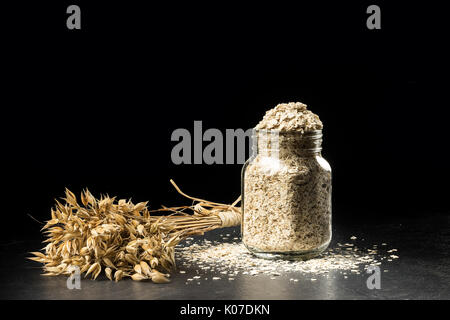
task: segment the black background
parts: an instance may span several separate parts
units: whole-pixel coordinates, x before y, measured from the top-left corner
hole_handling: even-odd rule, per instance
[[[39,226],[27,213],[39,220],[48,219],[55,198],[62,197],[65,186],[78,194],[86,186],[95,194],[105,193],[139,201],[149,200],[153,207],[186,203],[170,188],[169,179],[173,178],[186,193],[220,202],[232,202],[240,193],[240,165],[173,165],[169,154],[175,143],[169,140],[175,128],[193,129],[193,120],[203,120],[203,128],[249,128],[255,126],[267,110],[281,102],[298,101],[306,103],[324,122],[324,156],[333,168],[333,208],[335,221],[389,219],[394,216],[420,216],[448,212],[447,108],[448,70],[444,8],[435,5],[373,2],[381,7],[382,30],[368,30],[366,8],[371,2],[305,5],[279,2],[245,4],[225,2],[180,4],[172,2],[145,5],[137,2],[39,2],[5,5],[2,10],[2,114],[3,202],[4,225],[15,226],[2,231],[2,238],[13,239],[39,236]],[[66,8],[70,3],[81,6],[82,30],[66,29]]]

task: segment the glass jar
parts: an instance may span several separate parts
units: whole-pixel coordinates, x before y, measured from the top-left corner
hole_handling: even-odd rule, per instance
[[[327,161],[321,156],[322,131],[318,130],[306,132],[284,132],[273,130],[254,130],[252,139],[253,143],[253,155],[244,165],[242,172],[242,205],[243,215],[241,229],[243,242],[250,252],[262,258],[308,259],[318,255],[327,248],[331,239],[331,168]]]

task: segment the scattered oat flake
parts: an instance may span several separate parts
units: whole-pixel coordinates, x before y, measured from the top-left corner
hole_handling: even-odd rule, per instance
[[[331,272],[335,271],[342,272],[347,280],[347,274],[359,275],[361,269],[366,269],[370,265],[381,265],[381,261],[392,260],[389,255],[385,256],[376,250],[370,249],[362,249],[358,250],[356,243],[353,243],[354,250],[348,251],[346,246],[338,246],[327,250],[316,258],[304,261],[271,260],[261,259],[251,255],[242,243],[216,243],[206,242],[199,239],[195,245],[189,245],[185,244],[187,250],[183,250],[183,247],[177,247],[176,252],[177,258],[195,267],[201,265],[202,272],[220,273],[225,275],[228,274],[228,279],[235,275],[240,274],[247,276],[267,275],[271,278],[275,278],[281,275],[299,273],[313,275],[315,280],[317,275],[326,275]],[[290,276],[289,281],[297,282],[299,280]],[[221,278],[215,276],[212,280],[218,280]],[[205,267],[211,267],[206,272]]]

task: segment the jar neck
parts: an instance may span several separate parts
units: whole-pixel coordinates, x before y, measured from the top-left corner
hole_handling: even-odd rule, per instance
[[[322,130],[317,130],[305,132],[283,132],[272,130],[255,130],[253,137],[253,153],[265,156],[284,158],[296,156],[301,157],[306,157],[320,155],[322,148]]]

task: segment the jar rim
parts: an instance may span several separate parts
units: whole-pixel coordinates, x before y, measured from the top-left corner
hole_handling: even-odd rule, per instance
[[[292,136],[302,137],[306,138],[319,139],[323,137],[323,134],[321,128],[320,130],[298,131],[283,131],[279,130],[261,129],[254,129],[253,133],[254,137],[260,134],[267,135]]]
[[[289,134],[317,134],[322,133],[322,129],[311,130],[305,131],[292,131],[294,130],[288,131],[279,130],[269,129],[254,129],[255,132],[260,133],[270,133]]]

